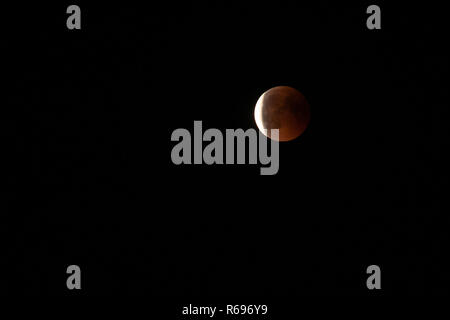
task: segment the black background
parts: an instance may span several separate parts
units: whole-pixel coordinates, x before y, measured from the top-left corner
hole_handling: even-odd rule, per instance
[[[378,2],[382,11],[382,30],[368,30],[366,25],[368,1],[355,5],[335,1],[211,2],[153,5],[136,2],[95,4],[78,0],[82,13],[82,29],[70,31],[66,29],[67,3],[28,6],[22,3],[4,10],[2,41],[4,89],[0,119],[3,145],[2,202],[2,266],[7,269],[1,290],[7,293],[32,294],[129,294],[205,296],[255,296],[343,294],[423,294],[448,293],[447,263],[448,219],[445,200],[448,183],[448,88],[443,82],[448,69],[448,51],[444,51],[443,9],[438,6],[397,6]],[[203,128],[255,128],[252,109],[261,93],[276,85],[289,85],[303,92],[312,107],[312,122],[300,138],[280,145],[280,170],[276,176],[259,176],[259,165],[195,166],[174,166],[171,161],[171,132],[177,128],[193,129],[193,120],[203,120]],[[366,268],[373,263],[382,269],[382,291],[375,293],[366,289]],[[66,268],[73,263],[82,269],[82,289],[79,293],[66,290]]]

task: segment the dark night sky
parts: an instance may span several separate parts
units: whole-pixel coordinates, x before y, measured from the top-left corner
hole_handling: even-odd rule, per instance
[[[226,295],[367,294],[365,268],[374,263],[382,268],[383,293],[448,293],[445,258],[449,219],[445,214],[448,179],[448,87],[442,83],[448,70],[448,51],[444,51],[444,20],[439,7],[398,7],[378,2],[382,10],[382,30],[370,31],[365,27],[367,2],[356,6],[329,1],[263,2],[245,3],[223,2],[154,6],[127,3],[96,7],[86,2],[78,2],[82,11],[82,31],[66,30],[66,4],[10,9],[2,24],[7,32],[0,46],[5,53],[7,89],[2,98],[0,126],[4,143],[2,189],[4,221],[1,225],[5,259],[0,264],[8,269],[6,293],[65,293],[66,266],[77,263],[83,271],[84,292],[165,295]],[[257,99],[265,90],[278,85],[290,85],[304,93],[312,108],[312,122],[303,136],[280,146],[280,172],[275,176],[259,176],[259,165],[233,166],[174,166],[170,159],[172,130],[182,127],[193,131],[193,120],[202,120],[204,128],[254,128],[253,109]]]

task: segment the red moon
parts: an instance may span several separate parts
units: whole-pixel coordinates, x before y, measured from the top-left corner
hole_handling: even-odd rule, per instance
[[[279,129],[279,141],[289,141],[294,139],[301,135],[306,129],[310,121],[310,106],[303,94],[291,87],[285,86],[278,86],[268,90],[261,95],[256,104],[254,112],[255,121],[260,131],[271,139],[270,132],[265,129]]]

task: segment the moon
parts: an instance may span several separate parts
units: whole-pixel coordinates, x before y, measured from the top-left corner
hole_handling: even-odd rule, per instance
[[[310,106],[303,94],[291,87],[285,86],[278,86],[268,90],[261,95],[256,104],[254,112],[255,121],[259,130],[268,137],[272,139],[270,131],[265,129],[279,129],[279,138],[274,137],[273,140],[284,141],[289,141],[294,139],[301,135],[306,129],[310,121]]]

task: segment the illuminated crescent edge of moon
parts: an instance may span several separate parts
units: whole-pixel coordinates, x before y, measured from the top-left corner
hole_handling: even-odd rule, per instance
[[[269,137],[267,134],[267,129],[263,127],[262,110],[262,106],[263,100],[265,93],[263,93],[258,100],[255,107],[254,114],[254,118],[258,128],[265,136]]]

